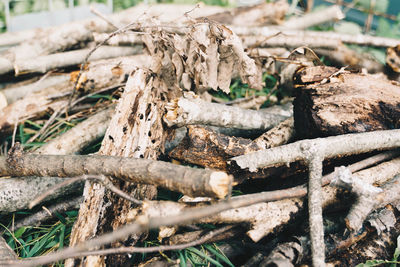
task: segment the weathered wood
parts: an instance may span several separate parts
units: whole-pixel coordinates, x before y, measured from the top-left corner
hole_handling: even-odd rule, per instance
[[[289,7],[288,3],[285,1],[276,1],[278,2],[267,3],[263,3],[258,5],[242,7],[239,7],[232,10],[207,16],[207,19],[218,22],[223,24],[238,25],[258,26],[272,24],[280,24],[282,23],[287,12]],[[202,18],[198,18],[198,20],[202,20]]]
[[[14,260],[18,258],[18,257],[15,252],[11,249],[5,240],[1,235],[0,237],[0,259],[5,260]]]
[[[297,96],[294,102],[294,115],[296,132],[300,137],[307,138],[362,132],[400,128],[400,86],[387,80],[375,78],[374,76],[349,73],[343,73],[328,79],[329,82],[309,84],[299,88]]]
[[[209,168],[225,170],[227,169],[227,160],[233,157],[268,148],[274,147],[287,142],[292,136],[293,122],[290,118],[288,121],[285,121],[253,141],[249,139],[225,135],[200,126],[188,126],[186,136],[179,145],[174,148],[169,154],[170,157],[180,160]]]
[[[172,164],[167,162],[144,159],[145,154],[140,153],[136,159],[113,156],[91,155],[47,155],[29,154],[18,156],[11,154],[10,158],[0,157],[0,176],[29,176],[72,177],[86,174],[91,175],[100,175],[113,176],[131,182],[158,185],[193,196],[205,196],[221,198],[225,197],[228,193],[230,180],[229,176],[224,173],[211,170],[194,168]]]
[[[32,93],[0,110],[0,133],[8,132],[18,123],[30,118],[40,117],[48,110],[53,111],[63,107],[68,103],[68,94],[72,90],[74,81],[76,77],[75,73],[71,73],[71,81],[66,81],[46,88],[40,91]],[[86,93],[93,92],[110,86],[114,86],[126,82],[127,76],[137,67],[146,66],[146,61],[147,57],[143,55],[139,55],[131,57],[111,59],[109,60],[102,60],[90,63],[88,67],[82,74],[78,83],[77,89]]]
[[[161,121],[162,117],[160,96],[161,92],[153,86],[153,79],[150,72],[138,68],[129,78],[123,94],[105,136],[100,153],[110,155],[118,155],[128,157],[156,159],[163,149],[165,137]],[[105,193],[104,187],[88,183],[84,194],[86,201],[81,207],[79,216],[73,230],[70,245],[74,246],[94,236],[117,228],[126,223],[126,216],[131,207],[131,203],[114,197]],[[131,193],[134,197],[142,199],[153,199],[157,193],[155,186],[149,186],[126,183],[120,183],[120,188]],[[81,262],[81,266],[101,266],[107,263],[105,257],[97,256],[91,256]],[[110,265],[123,264],[127,261],[127,255],[114,255],[106,258]],[[66,266],[73,266],[73,260],[68,260]],[[139,236],[134,236],[131,244],[136,242]],[[111,205],[106,202],[106,198],[111,201]],[[112,246],[118,246],[118,242]]]
[[[58,68],[63,68],[76,65],[83,63],[86,57],[92,49],[87,49],[83,49],[59,53],[43,56],[39,56],[32,59],[27,59],[16,61],[14,64],[15,75],[19,75],[29,73],[45,73],[51,70]],[[103,46],[94,51],[89,60],[96,60],[120,57],[126,56],[130,56],[141,52],[142,48],[141,46],[131,47],[119,47]]]

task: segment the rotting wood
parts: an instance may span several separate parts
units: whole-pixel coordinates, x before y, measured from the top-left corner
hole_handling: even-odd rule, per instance
[[[111,154],[137,158],[145,158],[156,159],[163,149],[165,137],[161,123],[161,106],[160,96],[162,92],[162,86],[156,89],[154,85],[154,79],[151,72],[137,69],[130,76],[122,96],[107,131],[100,150],[100,154]],[[104,232],[111,228],[115,229],[126,223],[126,213],[131,209],[131,203],[120,200],[104,192],[104,187],[93,184],[87,183],[85,196],[86,202],[80,209],[80,214],[73,230],[70,245],[74,246],[96,235]],[[120,188],[132,194],[137,199],[153,199],[156,195],[157,189],[153,186],[119,182]],[[117,255],[106,258],[99,256],[88,257],[81,262],[81,266],[95,266],[104,264],[105,260],[120,264],[126,261],[126,255]],[[139,234],[131,239],[130,245],[134,244],[139,237]],[[114,205],[109,205],[105,198],[110,199]],[[70,267],[74,262],[70,260],[66,264]],[[117,247],[121,245],[114,242],[113,247]]]
[[[382,259],[392,260],[394,251],[397,246],[396,240],[400,233],[399,217],[398,216],[399,209],[398,202],[388,205],[384,208],[376,211],[369,216],[362,231],[354,235],[344,239],[343,235],[339,234],[333,238],[336,242],[336,247],[330,251],[329,259],[334,262],[338,256],[341,260],[341,264],[345,264],[349,266],[354,266],[360,263],[365,263],[367,260]]]
[[[21,266],[34,266],[49,263],[68,258],[77,253],[89,250],[104,244],[107,244],[116,240],[125,239],[128,234],[144,232],[148,229],[158,228],[162,226],[171,226],[187,224],[206,217],[231,209],[235,209],[267,201],[270,199],[276,199],[276,196],[270,192],[254,194],[235,198],[235,201],[226,201],[204,207],[187,209],[178,215],[180,216],[173,215],[162,217],[140,218],[139,222],[133,223],[120,228],[115,231],[93,239],[83,243],[80,246],[68,248],[37,259],[29,259],[24,262],[17,262]],[[297,214],[301,209],[303,202],[301,199],[292,199],[296,202],[292,204],[282,201],[269,202],[274,204],[274,211],[281,213],[280,209],[287,210],[289,207],[295,209],[294,213]],[[387,180],[393,177],[374,167],[363,171],[364,172],[369,172],[366,176],[372,178],[379,177],[378,180]],[[336,188],[324,187],[324,206],[330,204],[335,200]],[[386,166],[390,165],[399,168],[398,162],[387,162]],[[273,221],[272,229],[282,223]],[[278,191],[279,196],[285,196],[285,190]],[[269,226],[264,224],[265,227]],[[294,214],[289,215],[293,216]]]
[[[351,177],[351,173],[339,175],[338,179],[333,182],[335,186],[342,187],[349,189],[357,195],[357,201],[351,208],[345,220],[347,228],[355,232],[359,231],[363,224],[365,219],[372,211],[394,202],[399,201],[398,193],[400,186],[399,176],[394,177],[392,180],[386,183],[381,188],[377,188],[365,183],[366,184],[361,183],[359,179]]]
[[[294,114],[296,131],[299,137],[308,138],[359,132],[394,129],[400,128],[399,120],[400,114],[400,108],[397,106],[400,101],[400,86],[384,79],[379,79],[373,76],[343,72],[328,79],[326,83],[313,83],[299,87],[296,98],[294,102]]]
[[[186,137],[173,150],[169,152],[169,156],[173,158],[205,167],[226,170],[227,168],[226,162],[229,158],[268,148],[274,147],[288,142],[293,136],[293,119],[288,119],[262,135],[253,141],[249,139],[240,138],[232,136],[227,136],[213,131],[203,127],[195,126],[188,126]]]

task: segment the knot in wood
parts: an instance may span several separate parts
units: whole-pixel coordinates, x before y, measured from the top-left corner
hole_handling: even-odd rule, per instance
[[[302,152],[305,159],[310,162],[310,161],[320,159],[322,162],[322,154],[320,150],[320,146],[318,146],[315,142],[309,141],[311,142],[305,142],[300,145],[300,148]]]
[[[18,170],[22,168],[21,166],[23,165],[23,157],[24,153],[20,143],[18,142],[9,150],[7,158],[7,164],[8,164],[10,169]]]

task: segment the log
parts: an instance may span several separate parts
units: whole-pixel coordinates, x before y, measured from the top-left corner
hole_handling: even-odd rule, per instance
[[[0,94],[3,94],[7,100],[7,104],[11,104],[20,99],[30,94],[35,92],[40,91],[46,88],[67,82],[70,78],[69,75],[55,75],[44,78],[29,84],[20,86],[12,87],[7,88],[0,91]]]
[[[345,16],[338,5],[334,5],[329,7],[310,13],[302,15],[304,16],[291,18],[283,23],[282,26],[285,29],[294,29],[303,30],[308,28],[312,26],[319,25],[331,21],[335,21],[340,20],[345,18]]]
[[[116,111],[111,121],[99,152],[104,155],[118,155],[127,157],[156,159],[163,149],[165,137],[161,121],[160,93],[162,88],[159,81],[154,81],[151,72],[139,68],[129,75],[127,84],[118,104]],[[106,194],[103,186],[87,183],[85,187],[85,203],[81,206],[79,216],[72,233],[70,245],[74,246],[94,236],[126,224],[126,216],[130,209],[131,203],[114,197],[110,194]],[[153,186],[119,182],[120,188],[137,198],[153,199],[156,195],[158,190]],[[104,264],[106,260],[114,263],[123,264],[128,260],[124,254],[107,257],[99,256],[88,257],[83,260],[81,266],[96,266]],[[66,266],[73,266],[74,260],[66,261]],[[138,236],[134,236],[131,242],[136,243]],[[158,83],[159,87],[155,89],[153,83]],[[114,243],[113,247],[118,247],[121,243]]]
[[[14,251],[10,248],[5,239],[1,236],[0,237],[0,259],[5,260],[16,260],[18,257]]]
[[[287,142],[291,139],[293,132],[293,119],[288,119],[269,131],[265,133],[253,141],[248,139],[221,134],[200,126],[188,126],[186,137],[182,140],[180,144],[173,149],[169,154],[169,156],[175,159],[214,169],[227,170],[227,160],[233,157],[268,148],[277,146]]]
[[[0,178],[0,213],[8,213],[17,211],[23,209],[28,209],[30,202],[51,188],[65,180],[64,178],[50,177],[19,177],[15,178]],[[64,196],[79,193],[82,189],[82,184],[77,183],[71,186],[62,188],[58,190],[53,194],[45,199],[45,201],[54,201],[61,196]]]
[[[94,141],[104,136],[114,111],[114,106],[101,111],[91,116],[84,121],[78,124],[63,134],[48,142],[46,144],[35,152],[39,154],[58,155],[65,155],[77,153],[90,144]]]
[[[268,130],[275,126],[287,118],[287,117],[280,115],[270,114],[260,111],[248,110],[215,103],[210,103],[188,95],[188,97],[183,97],[174,100],[166,105],[167,112],[164,118],[164,122],[169,126],[178,126],[178,127],[195,124],[211,125],[215,126],[239,128],[244,129],[257,129]]]
[[[71,81],[67,81],[31,94],[15,102],[0,110],[0,133],[10,132],[15,124],[30,118],[39,117],[49,110],[57,110],[65,106],[68,102],[67,96],[73,87],[73,83],[76,79],[76,73],[71,73]],[[126,82],[127,76],[135,67],[146,66],[148,57],[141,55],[131,57],[123,58],[117,58],[109,60],[102,60],[90,63],[88,67],[82,74],[78,83],[77,89],[87,93],[96,91],[110,86],[114,86]]]
[[[400,128],[400,108],[398,104],[400,101],[400,86],[384,79],[380,79],[370,75],[366,75],[349,73],[341,73],[334,77],[328,78],[329,82],[323,84],[319,82],[304,85],[298,88],[296,98],[294,102],[294,113],[296,133],[303,138],[312,138],[322,136],[338,135],[342,134],[392,129]],[[299,77],[307,74],[307,68],[298,73]]]
[[[324,138],[320,138],[307,140],[303,140],[270,149],[253,152],[246,155],[235,157],[230,160],[230,164],[234,166],[235,165],[243,169],[247,168],[251,171],[255,171],[259,168],[265,167],[276,164],[288,163],[306,159],[308,155],[306,150],[313,147],[317,149],[322,158],[329,158],[351,154],[362,153],[372,151],[379,149],[387,149],[399,147],[400,134],[400,130],[387,130],[385,131],[377,131],[365,133],[349,134]]]
[[[322,49],[318,48],[314,50],[318,56],[322,57],[322,56],[329,60],[333,65],[339,68],[343,66],[349,66],[350,68],[361,69],[366,69],[370,73],[377,73],[385,71],[384,65],[374,58],[369,54],[365,53],[360,53],[347,47],[343,45],[339,45],[335,50]]]
[[[0,176],[13,176],[70,177],[79,176],[84,174],[113,176],[130,182],[139,183],[151,184],[165,187],[173,191],[179,191],[190,196],[206,196],[219,198],[223,198],[228,194],[231,181],[231,177],[222,172],[193,168],[171,164],[166,162],[150,160],[141,158],[137,159],[113,156],[89,155],[46,155],[30,154],[20,155],[11,153],[8,158],[4,157],[0,157]],[[144,154],[139,152],[139,156]]]
[[[66,52],[53,54],[50,55],[37,57],[33,59],[29,59],[19,60],[14,63],[15,75],[17,76],[22,74],[31,73],[45,73],[53,69],[59,68],[63,68],[71,66],[80,64],[84,62],[85,58],[89,53],[92,49],[83,49]],[[104,46],[99,48],[91,55],[89,59],[90,61],[104,59],[120,57],[133,55],[141,52],[142,48],[141,46],[135,47],[110,47]]]
[[[398,39],[359,34],[355,35],[349,34],[345,34],[333,32],[311,31],[287,30],[269,26],[259,27],[233,26],[231,28],[234,32],[240,36],[248,35],[251,36],[258,36],[264,40],[269,38],[278,34],[285,36],[292,37],[295,39],[300,40],[311,40],[320,41],[317,43],[325,42],[327,46],[329,43],[333,43],[342,42],[348,44],[354,44],[366,46],[385,47],[392,47],[397,46],[400,42]],[[307,42],[311,44],[311,42]]]
[[[288,3],[285,1],[279,1],[275,2],[269,3],[264,3],[257,5],[243,7],[239,7],[232,10],[207,16],[207,20],[216,21],[222,24],[229,25],[239,25],[258,26],[272,24],[280,24],[282,23],[287,12],[289,7]],[[200,17],[196,20],[201,21],[203,18]]]

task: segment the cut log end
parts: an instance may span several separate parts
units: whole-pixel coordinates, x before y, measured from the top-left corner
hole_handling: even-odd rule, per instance
[[[224,172],[212,172],[210,176],[209,184],[212,190],[215,194],[220,199],[224,198],[230,193],[233,181],[233,176],[229,175]]]

